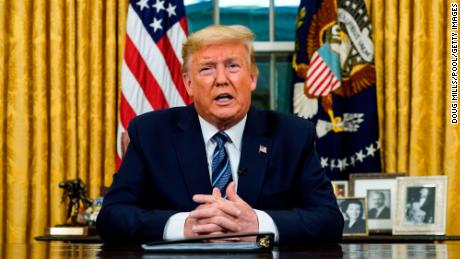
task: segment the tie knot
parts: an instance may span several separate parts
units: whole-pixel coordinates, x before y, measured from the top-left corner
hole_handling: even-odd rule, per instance
[[[217,144],[220,148],[221,147],[227,142],[230,140],[229,136],[224,132],[221,131],[221,132],[216,133],[212,138]]]

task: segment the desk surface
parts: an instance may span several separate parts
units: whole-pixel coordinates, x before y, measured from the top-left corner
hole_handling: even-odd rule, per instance
[[[453,236],[431,235],[370,235],[368,236],[343,236],[341,243],[429,243],[449,241],[460,241],[460,236]],[[35,240],[40,241],[65,241],[75,243],[102,243],[102,241],[98,235],[90,236],[58,236],[44,235],[35,237]]]
[[[370,258],[434,258],[439,259],[460,257],[460,242],[456,241],[452,241],[444,244],[339,244],[326,244],[306,245],[301,247],[291,248],[277,248],[273,253],[263,254],[165,254],[144,253],[139,247],[109,247],[98,244],[81,244],[57,242],[44,242],[29,244],[2,244],[0,252],[1,258],[82,258],[178,258],[197,258],[201,259],[210,258],[214,259],[223,258],[330,258],[345,258],[349,259]]]

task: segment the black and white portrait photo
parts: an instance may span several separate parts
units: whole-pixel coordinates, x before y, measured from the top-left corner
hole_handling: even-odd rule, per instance
[[[338,204],[344,217],[344,227],[343,231],[344,235],[363,235],[367,234],[367,227],[366,210],[366,206],[365,198],[338,198]]]
[[[434,224],[435,195],[435,187],[407,187],[406,206],[406,211],[405,220],[407,224],[411,224],[415,225],[422,224]]]
[[[391,189],[367,189],[368,207],[368,219],[391,219]]]
[[[446,231],[447,189],[447,176],[415,176],[413,177],[397,177],[397,184],[398,192],[396,196],[397,198],[395,216],[395,222],[392,233],[395,235],[426,235],[430,234],[435,235],[445,235]]]

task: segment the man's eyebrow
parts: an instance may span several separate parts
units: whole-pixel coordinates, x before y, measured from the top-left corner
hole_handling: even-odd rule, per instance
[[[226,63],[230,62],[234,62],[238,60],[237,57],[229,57],[225,59],[224,62]]]
[[[207,60],[199,62],[199,65],[202,66],[210,65],[214,65],[217,63],[215,62],[216,61]]]

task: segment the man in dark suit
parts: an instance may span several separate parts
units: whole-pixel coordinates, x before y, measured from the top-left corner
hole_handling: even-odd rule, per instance
[[[103,241],[127,243],[196,236],[207,234],[270,231],[281,244],[323,240],[336,241],[342,237],[343,219],[336,202],[330,182],[320,165],[315,148],[315,129],[309,122],[300,118],[271,111],[263,111],[250,107],[252,91],[256,88],[258,70],[254,59],[252,31],[242,26],[211,26],[191,35],[183,47],[183,78],[188,92],[195,102],[190,106],[146,113],[132,120],[128,129],[130,143],[118,173],[114,175],[113,184],[104,199],[104,203],[97,220],[97,227]]]
[[[379,191],[374,191],[370,193],[370,195],[369,199],[371,208],[368,212],[368,218],[371,219],[390,219],[390,209],[389,207],[385,205],[385,196],[383,192]]]

